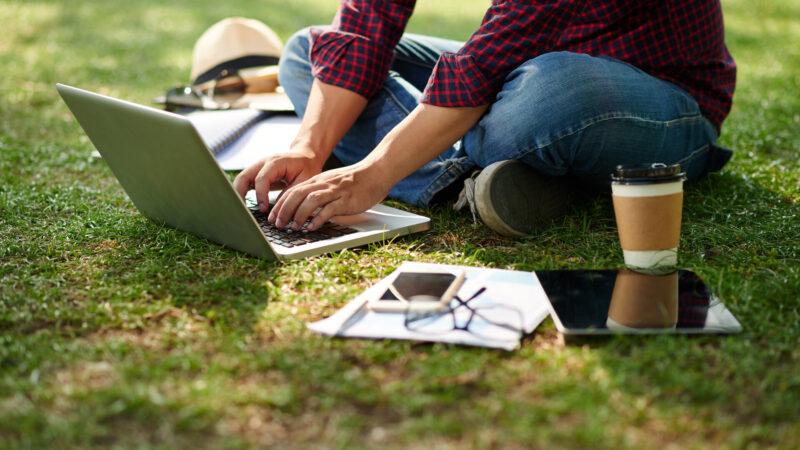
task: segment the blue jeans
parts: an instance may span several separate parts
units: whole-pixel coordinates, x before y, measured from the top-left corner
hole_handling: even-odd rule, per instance
[[[415,205],[426,207],[436,193],[475,169],[503,160],[518,159],[546,176],[570,176],[578,182],[598,190],[609,185],[611,171],[619,164],[661,163],[681,163],[690,181],[722,167],[731,156],[731,151],[715,145],[717,134],[714,127],[702,114],[695,99],[677,86],[649,75],[636,67],[615,59],[567,52],[553,52],[528,60],[510,73],[488,112],[453,146],[394,186],[388,196]],[[334,150],[334,154],[345,166],[359,161],[375,148],[382,138],[416,107],[441,51],[458,51],[460,42],[405,33],[396,49],[392,69],[381,90],[372,98],[357,121]],[[287,42],[280,64],[280,81],[300,116],[304,114],[313,80],[309,58],[309,32],[303,28]]]

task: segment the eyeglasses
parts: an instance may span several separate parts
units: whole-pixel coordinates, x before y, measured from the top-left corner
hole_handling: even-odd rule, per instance
[[[486,291],[486,287],[482,287],[465,301],[456,295],[448,308],[442,311],[420,313],[407,310],[404,321],[404,325],[407,330],[420,334],[439,335],[445,334],[458,330],[464,331],[484,340],[495,341],[503,341],[522,338],[523,332],[523,316],[520,311],[512,307],[495,303],[487,298],[478,298]]]
[[[246,84],[243,78],[237,73],[232,74],[224,69],[216,78],[200,85],[190,86],[178,86],[167,91],[164,101],[166,109],[173,112],[185,108],[189,108],[209,110],[224,110],[231,109],[232,105],[246,93]]]

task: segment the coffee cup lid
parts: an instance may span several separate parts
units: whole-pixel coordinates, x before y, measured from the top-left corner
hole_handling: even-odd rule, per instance
[[[685,173],[683,172],[680,164],[669,165],[661,163],[655,163],[651,164],[631,165],[618,165],[611,177],[613,182],[623,184],[639,184],[662,183],[671,182],[685,179]]]

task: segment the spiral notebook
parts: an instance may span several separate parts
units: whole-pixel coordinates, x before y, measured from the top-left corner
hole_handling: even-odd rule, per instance
[[[214,111],[198,111],[185,115],[193,124],[203,140],[214,155],[218,154],[258,123],[270,116],[268,112],[250,109],[240,109],[236,110]]]
[[[199,111],[185,115],[192,123],[223,169],[229,171],[242,170],[269,154],[288,150],[300,127],[300,119],[294,115],[280,114],[253,109],[239,109],[222,111]]]

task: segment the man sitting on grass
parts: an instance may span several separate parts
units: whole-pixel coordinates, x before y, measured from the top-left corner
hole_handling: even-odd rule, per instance
[[[333,216],[363,212],[387,196],[422,207],[460,192],[487,225],[505,236],[527,235],[538,225],[564,214],[578,185],[599,191],[609,184],[609,175],[617,164],[681,163],[690,181],[724,166],[731,152],[714,145],[722,123],[730,109],[735,82],[735,65],[724,43],[722,12],[718,0],[493,1],[478,29],[466,43],[403,33],[415,0],[343,0],[331,27],[303,29],[288,40],[280,65],[280,80],[302,119],[300,132],[288,152],[266,158],[242,172],[234,182],[241,196],[254,187],[263,212],[268,211],[267,191],[289,185],[268,216],[276,226],[300,228],[309,219],[312,230]],[[323,165],[332,155],[345,166],[322,172]]]

